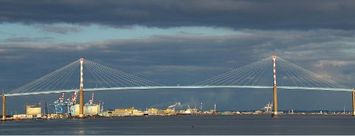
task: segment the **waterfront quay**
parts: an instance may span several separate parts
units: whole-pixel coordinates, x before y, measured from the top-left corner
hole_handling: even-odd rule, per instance
[[[261,116],[270,115],[271,117],[272,112],[264,108],[253,111],[217,111],[214,109],[206,110],[208,111],[203,111],[197,108],[178,109],[170,108],[163,109],[155,108],[148,108],[145,110],[141,110],[134,107],[124,108],[119,108],[111,110],[107,110],[100,112],[93,113],[87,114],[83,117],[72,115],[68,113],[50,113],[46,114],[41,112],[41,108],[32,106],[27,106],[26,113],[24,114],[20,114],[8,115],[5,120],[14,120],[18,121],[23,120],[42,120],[65,119],[83,119],[87,118],[91,119],[98,118],[105,118],[136,117],[147,116],[145,117],[154,116],[165,116],[169,117],[178,116]],[[338,116],[345,115],[347,116],[352,114],[348,111],[297,111],[289,110],[287,111],[280,111],[278,114],[281,116]],[[32,108],[34,109],[27,109]]]

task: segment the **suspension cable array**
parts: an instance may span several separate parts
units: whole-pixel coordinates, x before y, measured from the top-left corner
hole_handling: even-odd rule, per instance
[[[89,60],[85,60],[84,67],[84,75],[85,81],[84,79],[85,88],[100,88],[123,87],[132,87],[155,86],[161,86],[161,84],[151,81],[145,79],[134,75],[123,72],[95,62]],[[80,61],[77,60],[67,65],[37,79],[31,82],[9,92],[9,94],[14,93],[27,93],[34,92],[49,91],[54,90],[52,91],[65,90],[79,90]]]
[[[241,86],[272,86],[273,84],[272,75],[273,68],[270,57],[267,57],[256,62],[240,67],[219,75],[213,77],[208,79],[201,82],[196,83],[193,85],[210,86],[236,85]],[[323,76],[310,71],[305,69],[300,66],[286,60],[282,58],[278,57],[277,66],[278,81],[278,86],[291,87],[303,87],[326,88],[344,88],[344,86],[337,83],[327,76]]]
[[[230,88],[272,88],[273,83],[272,79],[273,73],[273,68],[270,57],[267,57],[253,63],[240,67],[232,69],[232,70],[203,81],[187,86],[165,86],[161,84],[118,70],[112,68],[89,60],[85,60],[84,67],[84,78],[85,90],[90,91],[112,90],[133,89],[154,89],[187,88],[219,88],[223,87]],[[318,90],[350,91],[345,87],[337,83],[327,76],[320,75],[305,69],[300,66],[286,60],[282,58],[278,57],[277,66],[278,81],[277,81],[279,89]],[[40,94],[47,94],[51,92],[71,92],[79,90],[80,61],[77,60],[69,64],[20,87],[9,92],[5,95]]]

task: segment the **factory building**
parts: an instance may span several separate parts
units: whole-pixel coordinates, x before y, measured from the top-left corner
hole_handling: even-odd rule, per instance
[[[26,115],[35,116],[40,117],[42,112],[41,111],[41,106],[39,105],[26,105]]]
[[[148,110],[147,108],[146,114],[149,115],[162,115],[165,113],[161,110],[156,108],[149,108]]]
[[[98,115],[100,113],[101,109],[101,105],[99,104],[85,104],[84,107],[84,114],[87,115],[93,116],[94,115]],[[77,116],[79,115],[79,111],[80,105],[78,104],[76,104],[70,107],[71,108],[70,111],[71,116]]]
[[[85,104],[84,107],[84,114],[86,115],[90,115],[90,116],[94,115],[98,115],[100,113],[101,109],[101,108],[100,104]]]
[[[79,104],[75,104],[75,105],[70,106],[70,110],[69,114],[72,116],[79,116],[79,112],[80,106]]]
[[[134,108],[135,107],[131,107],[131,108],[120,109],[116,109],[113,111],[112,112],[112,116],[143,116],[144,114],[144,112]]]
[[[164,114],[167,115],[176,115],[176,113],[174,109],[166,108],[168,109],[163,110]]]

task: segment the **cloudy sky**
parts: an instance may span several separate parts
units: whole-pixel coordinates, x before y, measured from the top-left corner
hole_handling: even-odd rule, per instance
[[[197,82],[230,70],[235,67],[242,66],[269,56],[274,53],[287,60],[317,73],[326,75],[332,79],[350,88],[354,87],[355,75],[355,1],[349,0],[336,1],[332,0],[299,0],[295,1],[287,0],[270,0],[266,1],[240,0],[148,0],[144,1],[134,0],[102,0],[98,1],[88,0],[63,0],[57,1],[43,0],[31,1],[9,0],[0,0],[0,89],[9,91],[46,74],[82,57],[109,65],[116,69],[135,74],[142,75],[147,79],[169,85],[185,85]],[[110,94],[106,92],[97,95],[98,99],[104,99],[109,107],[131,106],[144,107],[155,105],[162,105],[179,101],[194,104],[204,102],[207,108],[215,103],[220,104],[222,109],[246,110],[260,108],[266,103],[271,101],[271,90],[243,90],[239,91],[222,89],[203,92],[192,90],[178,90],[167,93],[163,91],[139,92],[132,93],[126,92]],[[330,109],[342,110],[351,107],[351,95],[347,93],[294,91],[290,92],[280,92],[282,104],[280,109],[288,109],[292,108],[309,110]],[[37,103],[32,97],[10,98],[10,101],[29,100],[25,103]],[[51,102],[56,95],[53,99],[43,98]]]

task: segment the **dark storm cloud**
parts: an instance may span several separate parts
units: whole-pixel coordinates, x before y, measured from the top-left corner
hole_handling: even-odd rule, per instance
[[[53,40],[53,38],[51,37],[37,37],[33,38],[25,37],[11,37],[13,38],[9,38],[2,41],[5,42],[41,42]]]
[[[133,25],[142,25],[158,27],[193,26],[212,26],[238,28],[285,29],[329,28],[346,29],[355,29],[355,1],[351,0],[343,0],[339,1],[331,0],[299,0],[295,1],[291,0],[270,0],[266,1],[238,0],[147,0],[143,1],[137,0],[102,0],[98,1],[90,0],[63,0],[59,1],[43,0],[31,1],[9,0],[4,0],[0,2],[0,22],[7,22],[38,23],[57,23],[59,22],[85,24],[100,24],[121,27]]]
[[[127,72],[146,76],[155,81],[170,84],[190,84],[227,71],[256,61],[269,56],[274,52],[281,57],[312,71],[316,71],[321,74],[326,73],[334,79],[341,81],[345,80],[345,84],[351,85],[355,73],[348,71],[355,65],[354,56],[355,48],[354,44],[355,40],[355,31],[335,30],[325,30],[294,31],[284,30],[277,31],[263,30],[240,30],[238,34],[225,36],[200,36],[184,34],[165,36],[167,35],[153,36],[145,39],[111,40],[88,43],[68,43],[64,44],[46,43],[32,43],[31,38],[27,42],[22,40],[18,42],[4,43],[0,46],[2,66],[8,66],[8,62],[15,63],[25,63],[25,68],[33,69],[39,68],[45,71],[53,70],[55,64],[59,66],[82,57],[93,60],[100,63],[107,64]]]
[[[36,28],[38,28],[43,31],[48,32],[56,33],[61,34],[65,34],[70,33],[82,31],[80,30],[82,29],[76,26],[66,26],[54,25],[50,25],[42,24],[40,25],[35,25]]]

